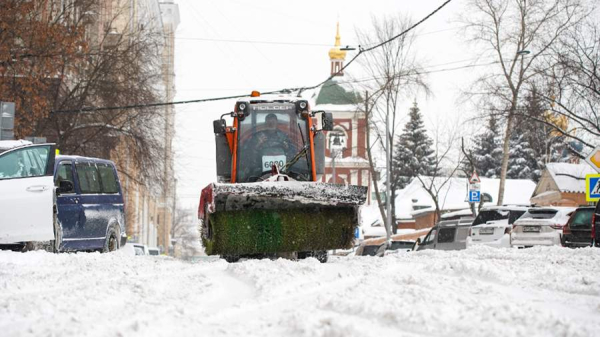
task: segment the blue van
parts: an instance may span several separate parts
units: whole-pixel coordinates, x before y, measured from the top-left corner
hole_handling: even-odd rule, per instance
[[[114,163],[108,160],[76,156],[61,156],[56,157],[54,168],[54,178],[56,189],[57,227],[56,239],[58,251],[85,251],[98,250],[104,252],[113,251],[126,244],[124,201],[121,187]]]

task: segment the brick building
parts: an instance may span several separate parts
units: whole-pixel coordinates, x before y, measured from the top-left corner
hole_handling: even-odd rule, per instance
[[[369,187],[369,196],[368,203],[370,203],[370,192],[371,178],[366,150],[367,149],[366,130],[367,123],[365,113],[361,110],[363,105],[361,96],[350,87],[344,84],[344,75],[342,69],[347,52],[341,49],[341,40],[338,23],[334,47],[329,52],[331,66],[330,70],[333,78],[324,83],[319,90],[315,92],[312,98],[314,101],[313,110],[322,110],[333,113],[334,123],[334,130],[326,133],[326,169],[321,181],[325,182],[356,185]]]

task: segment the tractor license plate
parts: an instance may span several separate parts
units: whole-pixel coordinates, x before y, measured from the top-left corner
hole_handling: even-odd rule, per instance
[[[479,230],[479,234],[482,235],[490,235],[494,233],[494,228],[482,228]]]
[[[277,165],[279,169],[283,168],[286,164],[286,156],[284,155],[277,155],[273,156],[263,156],[262,159],[262,163],[263,171],[267,171],[271,169],[273,165]]]
[[[540,227],[536,226],[524,226],[523,228],[523,232],[540,232]]]

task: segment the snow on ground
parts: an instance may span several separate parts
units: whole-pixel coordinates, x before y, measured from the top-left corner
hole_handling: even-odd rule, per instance
[[[91,253],[65,254],[0,252],[0,335],[6,336],[389,336],[594,336],[600,329],[600,249],[589,248],[573,250],[557,247],[516,250],[477,246],[464,251],[427,251],[392,254],[385,257],[332,257],[329,263],[320,264],[314,258],[301,261],[277,260],[252,260],[229,264],[222,260],[208,258],[199,262],[189,263],[160,256],[129,256],[120,252],[108,254]]]

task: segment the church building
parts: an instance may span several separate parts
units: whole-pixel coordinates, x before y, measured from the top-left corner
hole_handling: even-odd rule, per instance
[[[355,92],[344,76],[343,69],[346,51],[341,49],[339,26],[338,22],[334,46],[329,52],[331,66],[330,70],[332,78],[323,84],[313,95],[314,105],[313,110],[322,110],[333,113],[334,123],[334,130],[325,133],[326,139],[326,169],[322,181],[332,183],[357,185],[369,187],[367,203],[371,202],[371,179],[367,154],[367,148],[366,131],[367,123],[365,115],[363,99],[360,94]]]

